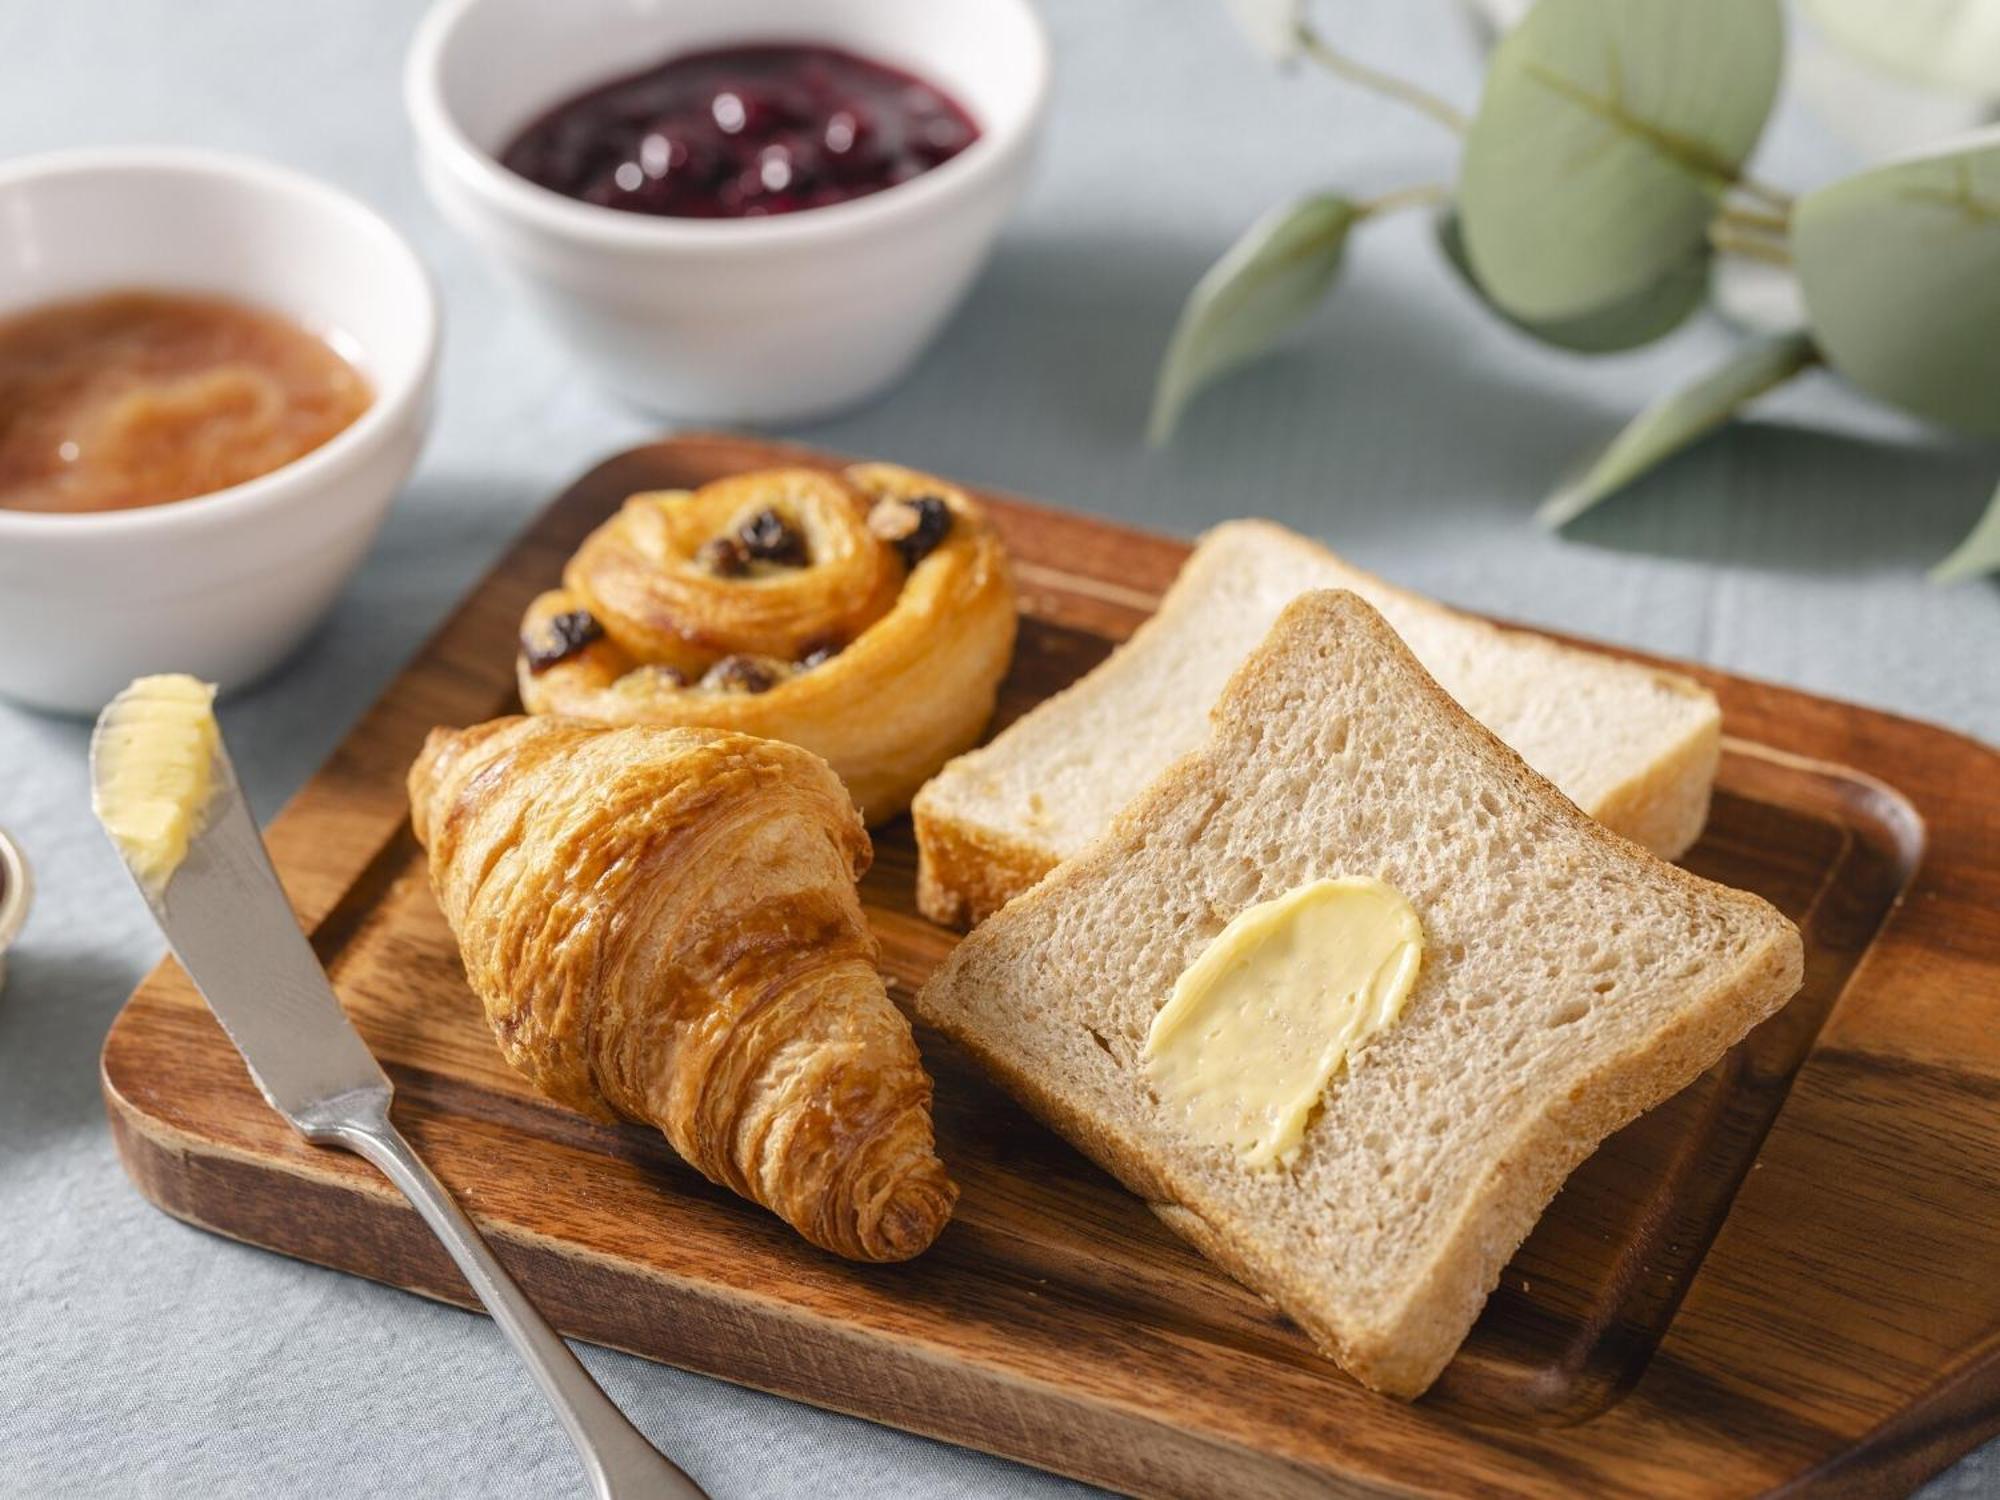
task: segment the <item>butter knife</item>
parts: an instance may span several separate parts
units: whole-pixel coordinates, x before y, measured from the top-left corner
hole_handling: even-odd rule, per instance
[[[369,1161],[402,1191],[453,1258],[469,1285],[519,1354],[577,1450],[599,1500],[706,1500],[705,1492],[654,1447],[609,1398],[495,1257],[475,1227],[391,1120],[392,1085],[343,1011],[293,915],[247,807],[226,748],[217,737],[213,754],[212,788],[201,827],[165,883],[149,882],[126,864],[173,951],[248,1065],[249,1075],[269,1104],[312,1143],[347,1148]],[[109,709],[91,739],[92,787],[102,788]]]

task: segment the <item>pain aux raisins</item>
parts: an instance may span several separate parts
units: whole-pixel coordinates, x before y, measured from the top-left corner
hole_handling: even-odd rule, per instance
[[[735,538],[749,558],[785,567],[804,567],[808,561],[806,542],[801,533],[773,510],[766,508],[741,524]]]
[[[806,643],[797,661],[798,670],[812,670],[837,656],[843,648],[843,643],[833,638],[817,638]]]
[[[952,527],[953,515],[947,503],[938,496],[921,496],[905,499],[885,499],[877,503],[869,512],[868,525],[872,533],[895,548],[908,569],[913,569],[943,541]]]
[[[718,536],[704,543],[695,554],[696,565],[707,572],[718,577],[738,577],[748,571],[750,560],[749,554],[740,541],[733,536]]]
[[[777,684],[778,675],[771,665],[753,656],[733,653],[716,661],[702,677],[700,685],[704,688],[716,691],[742,692],[755,694],[767,691]]]
[[[688,678],[680,669],[670,664],[652,663],[633,668],[621,681],[642,686],[649,689],[678,688],[686,686]]]
[[[603,627],[587,610],[575,610],[554,615],[538,629],[523,636],[521,645],[531,672],[539,674],[579,654],[605,634]]]

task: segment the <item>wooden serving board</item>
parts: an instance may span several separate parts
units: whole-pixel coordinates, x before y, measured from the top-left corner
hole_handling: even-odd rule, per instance
[[[2000,1429],[2000,755],[1943,729],[1692,668],[1722,699],[1728,737],[1712,821],[1689,866],[1772,899],[1807,933],[1803,994],[1681,1095],[1613,1138],[1577,1172],[1513,1262],[1462,1352],[1430,1395],[1411,1406],[1368,1393],[1320,1358],[1296,1329],[1171,1236],[1135,1198],[1017,1110],[940,1037],[919,1033],[936,1080],[940,1149],[964,1190],[956,1219],[929,1254],[903,1267],[856,1267],[811,1249],[771,1217],[703,1181],[647,1129],[599,1127],[539,1099],[503,1065],[466,985],[407,825],[402,778],[427,729],[511,711],[515,623],[585,533],[635,489],[687,486],[749,467],[836,459],[737,437],[686,437],[615,457],[563,494],[452,618],[269,830],[280,872],[344,1003],[398,1084],[397,1118],[551,1318],[571,1335],[1144,1495],[1444,1494],[1637,1496],[1898,1493]],[[115,1139],[139,1189],[169,1213],[230,1236],[463,1304],[469,1293],[412,1212],[366,1165],[301,1141],[260,1100],[235,1054],[176,965],[165,961],[137,991],[107,1038],[102,1073]],[[1144,616],[1187,552],[1185,544],[989,495],[1018,567],[1025,621],[1002,715],[1015,715],[1091,667]],[[881,832],[865,895],[895,994],[904,999],[953,941],[913,912],[914,853],[906,820]]]

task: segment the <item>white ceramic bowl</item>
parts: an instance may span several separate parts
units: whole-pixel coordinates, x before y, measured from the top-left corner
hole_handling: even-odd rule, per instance
[[[965,294],[1021,188],[1048,92],[1047,38],[1027,0],[499,0],[442,0],[419,29],[404,80],[424,178],[444,216],[509,270],[590,370],[617,393],[652,410],[703,420],[775,421],[817,415],[855,403],[894,381],[914,360]],[[958,156],[904,184],[848,203],[766,218],[716,221],[660,218],[587,205],[535,185],[500,166],[494,157],[526,123],[584,88],[682,52],[756,40],[824,42],[904,68],[952,93],[974,115],[982,135]]]
[[[376,399],[354,424],[318,449],[265,476],[211,495],[157,506],[82,515],[0,511],[0,694],[43,708],[90,714],[141,672],[185,670],[230,689],[262,674],[298,644],[357,566],[418,453],[426,429],[437,341],[437,307],[427,274],[397,233],[357,201],[302,175],[247,160],[194,151],[110,148],[0,163],[0,315],[45,301],[128,287],[219,293],[281,312],[329,338],[369,377]]]

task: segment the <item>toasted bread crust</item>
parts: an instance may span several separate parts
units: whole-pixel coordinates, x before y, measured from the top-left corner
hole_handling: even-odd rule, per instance
[[[1058,859],[1049,851],[1002,832],[943,814],[919,795],[911,809],[918,850],[917,907],[931,921],[959,930],[967,930],[988,918],[1015,895],[1031,887],[1054,867]]]
[[[970,773],[1002,740],[947,765],[919,796],[915,811],[919,858],[918,908],[928,919],[962,930],[980,922],[1042,878],[1062,857],[1062,850],[1033,828],[980,819],[976,810],[953,809],[937,790]],[[1658,746],[1653,760],[1583,810],[1607,827],[1669,860],[1679,858],[1696,840],[1705,824],[1720,753],[1720,716],[1708,691],[1682,674],[1631,664],[1629,670],[1711,709],[1679,741]],[[1154,635],[1201,627],[1191,601],[1221,564],[1199,546],[1156,611],[1108,661],[1032,710],[1036,715],[1065,700],[1090,694],[1100,675],[1118,659]],[[1225,531],[1255,536],[1259,545],[1334,566],[1430,613],[1467,621],[1501,639],[1540,638],[1529,632],[1489,624],[1390,584],[1351,565],[1319,543],[1266,520],[1236,520],[1209,533],[1202,546]]]
[[[1305,596],[1289,605],[1266,641],[1232,679],[1216,710],[1217,740],[1178,761],[1114,818],[1106,832],[1084,852],[1061,865],[958,947],[919,993],[914,1009],[923,1021],[959,1042],[1029,1109],[1150,1203],[1169,1226],[1300,1324],[1319,1346],[1365,1385],[1407,1399],[1426,1390],[1460,1344],[1508,1260],[1567,1176],[1607,1135],[1684,1087],[1798,990],[1804,959],[1797,929],[1759,896],[1720,888],[1655,858],[1584,815],[1438,686],[1386,622],[1352,593],[1329,591]],[[1159,1143],[1125,1129],[1021,1068],[980,1032],[978,990],[1006,979],[984,970],[1011,933],[1061,909],[1076,890],[1142,853],[1148,830],[1187,799],[1212,795],[1223,774],[1232,733],[1244,733],[1272,707],[1259,697],[1286,691],[1270,665],[1286,655],[1365,633],[1375,649],[1398,659],[1433,710],[1470,727],[1483,771],[1514,783],[1587,841],[1617,860],[1644,862],[1649,877],[1703,899],[1728,903],[1765,931],[1764,941],[1731,971],[1717,975],[1666,1024],[1635,1045],[1603,1059],[1564,1097],[1544,1099],[1524,1120],[1463,1200],[1438,1250],[1379,1326],[1348,1325],[1313,1279],[1267,1253],[1256,1224],[1237,1222],[1202,1182],[1182,1172]]]
[[[1697,841],[1706,823],[1721,752],[1721,724],[1719,711],[1693,727],[1684,739],[1663,751],[1653,763],[1584,810],[1602,826],[1629,839],[1665,860],[1676,860]],[[1655,674],[1658,680],[1685,688],[1712,702],[1712,697],[1687,678],[1664,672]]]

